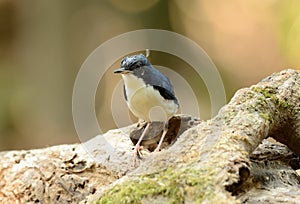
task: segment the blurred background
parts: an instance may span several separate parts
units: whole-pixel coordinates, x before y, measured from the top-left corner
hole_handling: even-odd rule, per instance
[[[300,69],[300,0],[294,0],[262,0],[243,1],[229,0],[225,2],[221,0],[191,0],[187,1],[177,0],[102,0],[98,1],[68,0],[44,0],[34,1],[0,0],[0,150],[39,148],[57,144],[80,142],[73,125],[72,114],[72,89],[77,74],[82,64],[92,51],[104,42],[122,33],[135,30],[148,28],[170,30],[184,35],[198,43],[209,55],[217,67],[224,82],[228,101],[237,89],[256,83],[272,73],[287,68]],[[110,108],[111,92],[121,78],[109,73],[100,82],[96,98],[97,104],[96,109],[102,130],[106,131],[115,127]],[[180,74],[188,65],[173,56],[164,53],[154,52],[151,56],[151,63],[173,68]],[[198,98],[203,101],[201,107],[202,119],[210,119],[209,106],[209,97],[201,79],[194,79],[194,88],[203,93]],[[184,71],[186,80],[193,80],[193,74]],[[112,66],[111,71],[118,66],[119,61]]]

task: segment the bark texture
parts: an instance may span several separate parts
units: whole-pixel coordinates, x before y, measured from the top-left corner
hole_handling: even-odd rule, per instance
[[[202,121],[186,116],[177,116],[171,126],[165,149],[158,153],[150,153],[155,142],[145,141],[145,145],[150,144],[148,150],[144,149],[144,157],[137,168],[131,167],[132,145],[130,138],[135,138],[133,133],[139,132],[141,127],[132,126],[117,130],[110,131],[80,145],[65,145],[36,150],[2,152],[0,167],[0,202],[11,202],[16,200],[22,203],[28,202],[55,203],[86,203],[90,202],[101,203],[171,203],[255,203],[260,202],[281,203],[297,203],[300,199],[299,175],[294,170],[299,169],[300,141],[300,71],[288,69],[266,78],[256,85],[238,91],[229,103],[221,109],[216,117],[207,121]],[[285,145],[264,140],[270,136]],[[150,139],[157,140],[158,128],[153,128],[154,134]]]

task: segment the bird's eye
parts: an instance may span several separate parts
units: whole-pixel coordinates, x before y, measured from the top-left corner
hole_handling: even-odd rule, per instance
[[[139,61],[134,65],[137,67],[138,67],[142,66],[142,62],[140,61]]]
[[[123,64],[123,66],[127,63],[128,59],[128,57],[126,57],[122,59],[121,62],[121,67]]]
[[[133,70],[142,66],[143,66],[141,62],[139,61],[137,62],[136,62],[132,64],[129,66],[131,71],[132,70]]]

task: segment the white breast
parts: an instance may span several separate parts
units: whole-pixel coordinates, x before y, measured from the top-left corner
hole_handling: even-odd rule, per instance
[[[158,91],[154,89],[150,86],[146,86],[142,79],[138,78],[132,74],[122,74],[125,86],[127,97],[127,104],[132,113],[137,117],[146,121],[166,121],[176,113],[179,106],[171,100],[166,100],[160,95]]]

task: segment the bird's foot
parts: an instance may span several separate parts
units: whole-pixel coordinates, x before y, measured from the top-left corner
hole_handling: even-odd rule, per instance
[[[140,159],[142,159],[142,155],[140,150],[142,150],[142,146],[138,145],[136,145],[133,150],[134,150],[133,155],[133,159],[132,157],[133,162],[133,166],[136,167],[137,165],[137,158]]]

